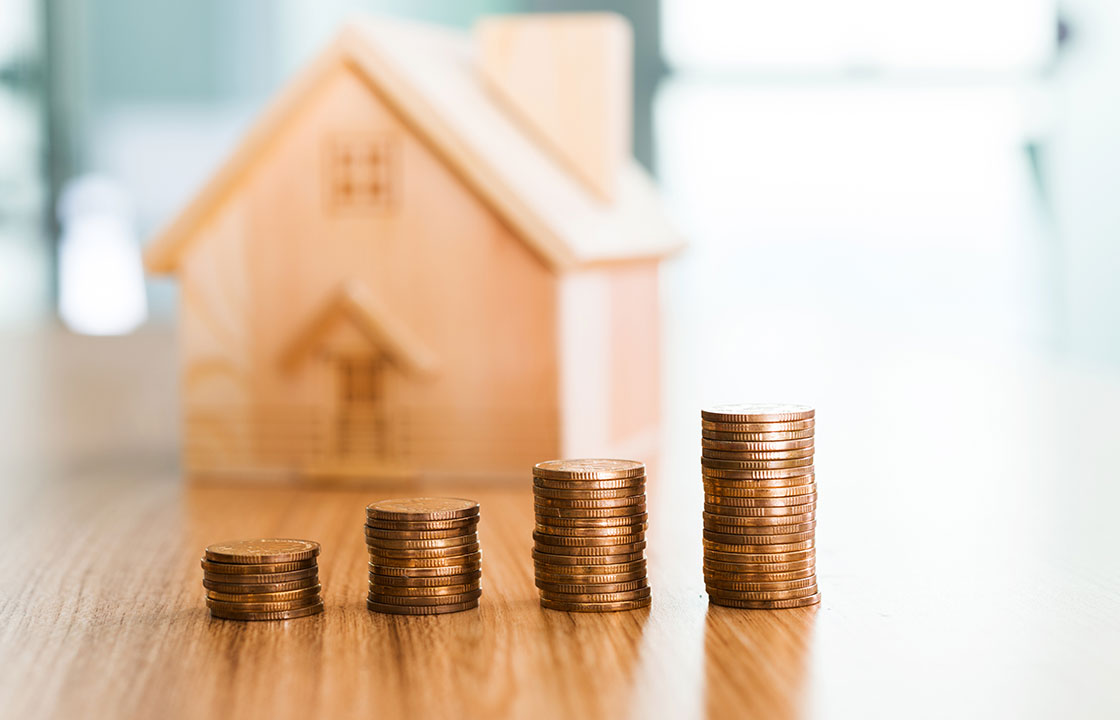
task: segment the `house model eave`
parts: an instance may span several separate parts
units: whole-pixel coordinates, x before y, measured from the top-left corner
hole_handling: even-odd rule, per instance
[[[183,212],[148,246],[144,261],[150,273],[175,274],[185,251],[201,224],[236,188],[240,180],[317,87],[321,78],[343,65],[353,70],[495,211],[532,250],[557,272],[622,262],[660,259],[683,248],[683,241],[664,214],[651,178],[631,157],[623,160],[617,183],[617,197],[608,203],[599,198],[556,160],[490,93],[476,66],[476,53],[468,33],[400,20],[364,19],[351,22],[304,72],[292,81],[246,136],[235,152]]]

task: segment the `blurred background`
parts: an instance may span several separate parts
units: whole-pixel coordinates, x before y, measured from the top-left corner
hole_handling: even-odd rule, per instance
[[[56,384],[28,380],[64,355],[84,354],[83,366],[94,367],[102,344],[80,337],[124,335],[142,328],[174,327],[175,287],[167,280],[144,280],[139,265],[139,249],[199,188],[273,94],[354,12],[380,12],[467,27],[484,13],[605,9],[625,14],[635,28],[635,155],[655,173],[691,248],[663,272],[669,409],[737,397],[803,398],[839,384],[840,370],[904,347],[940,352],[959,359],[1009,352],[1015,357],[1057,358],[1109,374],[1120,367],[1120,132],[1120,6],[1107,0],[620,0],[600,3],[520,0],[193,0],[0,0],[0,333],[5,349],[2,380],[4,415],[24,422]],[[160,334],[131,363],[167,368],[153,389],[172,397],[174,353]],[[13,338],[42,338],[39,355],[17,351]],[[133,422],[142,438],[151,418]],[[749,353],[750,374],[735,355]]]

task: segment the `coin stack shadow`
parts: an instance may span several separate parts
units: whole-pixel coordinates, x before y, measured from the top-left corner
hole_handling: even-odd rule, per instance
[[[368,608],[376,612],[407,615],[437,615],[477,608],[481,591],[481,555],[477,532],[480,515],[480,505],[472,500],[452,498],[409,498],[375,502],[367,506],[365,534],[370,557]]]
[[[213,617],[237,620],[285,620],[321,613],[323,609],[318,573],[317,559],[320,549],[319,544],[311,541],[288,539],[257,539],[219,543],[207,547],[201,563],[204,571],[203,584],[207,591],[206,603]]]
[[[558,460],[536,464],[533,473],[536,526],[533,534],[534,542],[535,582],[540,594],[541,606],[548,609],[578,612],[607,612],[638,609],[650,605],[650,588],[647,582],[644,554],[646,521],[645,486],[645,465],[636,461],[590,459],[586,460]]]
[[[759,609],[793,608],[817,604],[820,598],[816,583],[815,568],[816,487],[813,461],[815,417],[814,409],[800,405],[737,404],[702,409],[702,471],[705,494],[703,519],[704,575],[710,603],[729,607]]]

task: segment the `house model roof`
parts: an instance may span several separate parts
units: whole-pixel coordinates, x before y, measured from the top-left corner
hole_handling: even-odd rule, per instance
[[[679,249],[683,243],[666,217],[651,179],[632,157],[625,162],[614,202],[605,203],[569,172],[512,117],[486,87],[477,67],[469,34],[426,24],[382,19],[364,19],[350,23],[312,65],[293,81],[248,135],[233,155],[181,214],[149,247],[145,259],[151,272],[174,273],[201,223],[227,198],[274,132],[281,132],[286,117],[299,110],[320,78],[341,62],[364,74],[384,95],[386,100],[425,141],[436,147],[443,158],[504,221],[553,268],[560,271],[586,266],[660,257]]]

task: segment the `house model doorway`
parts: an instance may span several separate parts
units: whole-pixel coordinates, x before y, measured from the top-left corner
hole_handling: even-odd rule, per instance
[[[361,283],[347,282],[311,317],[299,326],[281,360],[292,383],[306,383],[316,396],[309,411],[318,417],[317,445],[302,472],[322,478],[373,477],[407,477],[416,473],[410,462],[410,434],[414,429],[411,406],[405,401],[410,384],[423,383],[435,374],[435,358]]]

